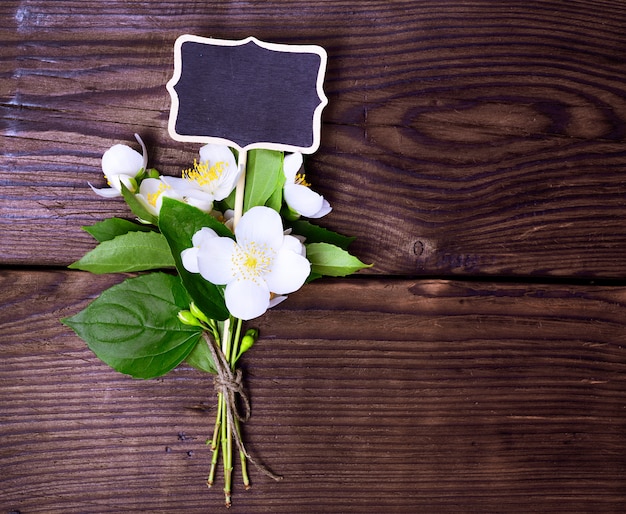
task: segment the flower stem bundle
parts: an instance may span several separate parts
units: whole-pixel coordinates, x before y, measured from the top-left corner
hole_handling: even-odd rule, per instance
[[[100,359],[118,371],[136,378],[148,379],[164,375],[183,363],[214,376],[217,405],[212,437],[207,441],[213,451],[206,484],[213,486],[221,461],[226,505],[231,505],[233,456],[237,451],[245,488],[249,488],[248,461],[270,478],[281,479],[249,456],[243,441],[242,425],[251,415],[251,405],[237,361],[253,346],[260,334],[253,328],[244,328],[244,324],[264,314],[310,281],[323,276],[346,276],[367,266],[346,250],[352,239],[313,224],[301,217],[318,218],[331,212],[329,202],[311,190],[304,176],[302,156],[264,149],[238,153],[225,146],[209,144],[200,148],[200,157],[177,178],[162,175],[156,170],[147,168],[147,151],[138,135],[142,154],[125,145],[114,145],[103,155],[102,166],[109,187],[92,189],[103,198],[123,197],[135,219],[110,218],[85,228],[99,244],[69,268],[96,273],[137,273],[107,290],[82,311],[64,320]]]

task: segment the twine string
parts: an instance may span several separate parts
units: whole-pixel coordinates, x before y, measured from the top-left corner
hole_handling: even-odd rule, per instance
[[[243,386],[243,375],[240,369],[233,371],[221,350],[217,348],[214,342],[209,337],[205,337],[213,358],[217,372],[214,381],[215,390],[223,396],[225,404],[228,421],[230,425],[233,438],[238,448],[245,456],[256,468],[267,476],[277,481],[282,479],[281,475],[276,475],[264,466],[253,459],[246,449],[237,428],[236,421],[246,422],[250,418],[251,409],[249,397]],[[243,413],[241,413],[238,407],[237,396],[239,397],[243,406]]]

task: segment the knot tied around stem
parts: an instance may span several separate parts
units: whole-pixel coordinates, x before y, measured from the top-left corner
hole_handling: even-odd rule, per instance
[[[277,481],[282,480],[282,476],[275,474],[264,466],[253,459],[246,449],[242,440],[239,427],[239,422],[244,422],[249,419],[251,411],[250,401],[243,385],[243,375],[240,369],[233,370],[223,353],[216,345],[214,341],[207,335],[205,338],[212,355],[215,364],[216,374],[214,381],[215,390],[223,399],[229,431],[240,453],[265,475]],[[237,395],[239,397],[243,406],[243,413],[238,409]]]
[[[223,395],[226,400],[228,408],[237,419],[242,422],[246,422],[250,416],[251,410],[249,398],[243,386],[243,375],[240,369],[233,370],[224,361],[216,365],[217,373],[214,379],[214,384],[215,390]],[[243,406],[243,413],[240,413],[237,402],[237,394]],[[219,354],[223,360],[223,355],[220,350]]]

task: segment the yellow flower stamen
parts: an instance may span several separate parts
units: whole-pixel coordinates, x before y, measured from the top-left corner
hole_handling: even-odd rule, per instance
[[[194,160],[193,168],[184,170],[182,172],[182,177],[187,180],[195,181],[199,186],[206,186],[218,180],[225,171],[228,165],[226,162],[222,161],[216,162],[213,166],[209,166],[209,162],[207,161],[198,162],[197,160]]]
[[[238,246],[233,256],[233,265],[236,270],[236,274],[243,278],[243,277],[254,280],[259,278],[270,271],[272,263],[274,251],[265,245],[258,245],[254,242],[250,242],[244,247]]]
[[[246,268],[251,271],[257,271],[258,259],[256,256],[248,254],[245,259],[243,265]]]
[[[296,174],[296,175],[294,183],[300,185],[307,186],[305,187],[310,187],[311,184],[306,181],[304,172]]]
[[[151,205],[151,206],[156,208],[157,201],[160,196],[165,190],[170,189],[170,187],[163,183],[161,183],[158,188],[156,192],[147,194],[146,197],[147,202]]]

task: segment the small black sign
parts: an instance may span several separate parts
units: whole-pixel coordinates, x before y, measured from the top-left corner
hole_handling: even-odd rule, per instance
[[[323,48],[312,45],[287,45],[262,42],[252,37],[238,41],[224,40],[185,35],[178,38],[175,44],[174,75],[167,85],[172,101],[169,124],[171,138],[181,141],[224,144],[243,150],[257,148],[312,153],[317,150],[320,140],[321,113],[328,101],[322,89],[327,57]]]

